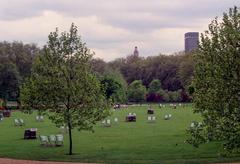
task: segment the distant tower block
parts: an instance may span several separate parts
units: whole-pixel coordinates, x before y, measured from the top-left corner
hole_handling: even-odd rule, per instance
[[[139,52],[137,47],[136,45],[134,51],[133,55],[135,56],[139,56]]]
[[[199,33],[197,32],[187,32],[189,33],[185,33],[185,52],[190,52],[198,48],[199,40]]]

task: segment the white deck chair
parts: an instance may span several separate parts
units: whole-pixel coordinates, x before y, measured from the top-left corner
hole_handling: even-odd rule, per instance
[[[156,119],[156,117],[154,116],[152,116],[152,121],[155,121]]]
[[[20,125],[21,126],[25,125],[24,120],[23,119],[19,119]]]
[[[39,136],[41,144],[41,145],[46,146],[49,144],[49,140],[47,136],[41,135]]]
[[[39,121],[43,121],[44,117],[42,116],[40,116],[39,119]]]
[[[62,146],[63,144],[63,135],[62,134],[58,134],[57,136],[56,134],[56,146]]]
[[[148,121],[151,121],[152,120],[151,116],[148,116]]]
[[[14,119],[14,124],[15,126],[19,126],[20,124],[20,123],[18,119]]]
[[[166,114],[164,117],[165,120],[168,120],[169,118],[168,114],[167,116]]]
[[[193,121],[190,126],[192,128],[194,128],[195,127],[195,123]]]
[[[47,138],[49,138],[49,143],[53,146],[55,146],[56,142],[56,136],[55,135],[51,135]]]

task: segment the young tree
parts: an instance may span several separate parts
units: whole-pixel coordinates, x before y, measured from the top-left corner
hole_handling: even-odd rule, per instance
[[[136,80],[132,82],[128,87],[128,100],[131,102],[141,102],[145,101],[146,97],[146,87],[143,85],[141,80]]]
[[[228,14],[224,13],[222,21],[219,23],[216,18],[209,26],[209,30],[205,34],[201,36],[201,42],[199,51],[195,56],[196,63],[194,81],[194,91],[193,95],[194,97],[195,111],[201,114],[203,118],[203,122],[202,127],[197,136],[190,139],[188,142],[197,144],[193,140],[203,142],[203,136],[205,141],[218,140],[223,140],[225,149],[230,150],[239,150],[240,146],[240,68],[240,41],[240,13],[238,8],[235,7],[230,9]]]
[[[93,130],[93,126],[95,123],[108,115],[109,108],[104,95],[102,92],[100,83],[95,76],[91,73],[90,66],[90,60],[92,56],[89,50],[78,35],[76,26],[73,23],[69,33],[64,32],[59,35],[58,30],[50,33],[48,44],[44,48],[45,53],[43,55],[39,55],[35,61],[30,79],[21,87],[21,101],[24,108],[29,109],[34,109],[45,110],[49,117],[57,126],[66,125],[68,126],[69,142],[69,154],[72,155],[72,131],[75,127],[79,130]]]

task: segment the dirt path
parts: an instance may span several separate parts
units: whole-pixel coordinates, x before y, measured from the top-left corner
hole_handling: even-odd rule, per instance
[[[41,161],[37,161],[23,160],[19,160],[4,158],[0,158],[0,164],[91,164],[89,163],[83,163],[67,162],[55,162]]]

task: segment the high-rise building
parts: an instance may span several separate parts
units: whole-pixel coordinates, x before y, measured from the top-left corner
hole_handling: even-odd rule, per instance
[[[185,33],[185,52],[191,52],[191,51],[196,49],[198,48],[199,40],[199,33],[197,32],[187,32],[189,33]]]

